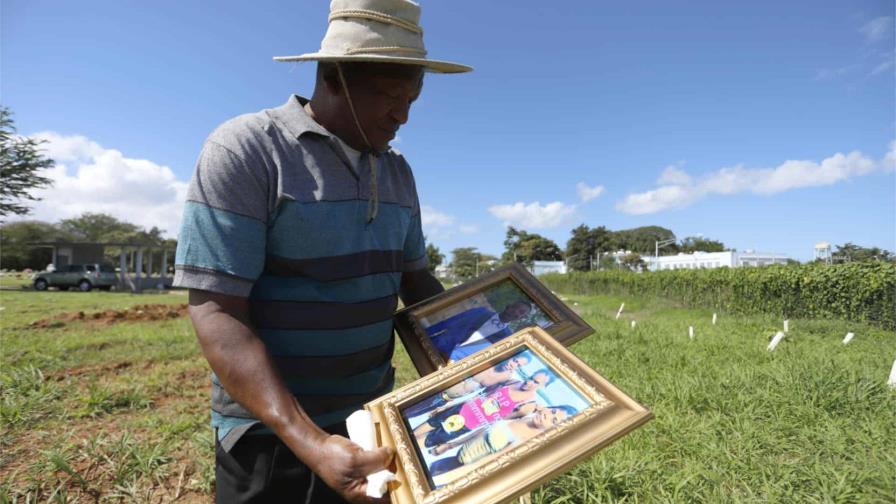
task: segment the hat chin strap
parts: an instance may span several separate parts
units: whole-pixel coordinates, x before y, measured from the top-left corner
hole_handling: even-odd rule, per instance
[[[364,142],[368,149],[367,157],[371,173],[371,178],[370,182],[371,188],[371,197],[368,203],[367,223],[371,222],[377,217],[379,198],[378,193],[377,166],[373,148],[361,125],[354,107],[343,72],[341,64],[337,61],[336,65],[340,83],[345,93],[346,99],[352,116],[356,126]]]

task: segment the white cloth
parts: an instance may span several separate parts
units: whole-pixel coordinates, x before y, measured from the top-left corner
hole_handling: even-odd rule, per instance
[[[496,314],[489,319],[478,329],[471,334],[461,345],[470,343],[484,339],[493,334],[506,328],[508,325],[501,321],[499,314]]]
[[[349,161],[352,167],[357,171],[360,160],[362,153],[359,151],[351,147],[340,138],[333,134]]]
[[[351,414],[346,420],[346,426],[350,439],[357,444],[364,450],[372,450],[376,449],[376,440],[375,429],[371,414],[365,410],[358,410]],[[366,492],[367,496],[374,498],[380,498],[388,491],[388,482],[396,480],[395,474],[385,469],[367,476],[367,483]]]

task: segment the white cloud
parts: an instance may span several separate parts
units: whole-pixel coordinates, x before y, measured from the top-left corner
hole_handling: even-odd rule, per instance
[[[896,138],[889,144],[889,149],[884,158],[882,162],[882,168],[886,171],[896,171]]]
[[[579,182],[576,187],[579,196],[582,202],[586,202],[596,198],[602,194],[605,190],[604,186],[600,185],[592,187],[583,182]]]
[[[858,64],[853,64],[840,67],[832,68],[823,68],[817,71],[815,77],[816,80],[829,80],[838,78],[850,73],[859,68]]]
[[[680,169],[678,165],[670,165],[665,168],[657,181],[658,185],[664,185],[668,184],[675,185],[683,185],[691,183],[691,178],[687,173]]]
[[[469,224],[459,223],[455,217],[427,205],[421,205],[421,220],[424,233],[429,239],[449,239],[458,232],[465,234],[472,234],[479,231],[478,226]]]
[[[894,66],[894,60],[892,56],[888,56],[888,58],[884,61],[871,70],[870,75],[874,76],[882,73],[893,68]]]
[[[625,213],[638,215],[658,212],[664,210],[683,207],[689,205],[699,197],[691,186],[683,186],[667,185],[653,190],[640,193],[629,194],[623,201],[617,203],[616,208]]]
[[[865,37],[867,42],[876,42],[888,39],[893,31],[893,18],[888,16],[881,16],[870,21],[861,27],[860,31]]]
[[[43,146],[45,156],[53,158],[57,165],[43,174],[53,181],[53,186],[33,192],[41,200],[32,204],[32,213],[27,217],[52,222],[77,216],[85,212],[105,213],[148,229],[154,226],[164,230],[166,236],[175,237],[178,231],[188,183],[177,179],[171,169],[148,160],[125,157],[120,151],[105,148],[83,136],[77,135],[63,135],[48,131],[30,135],[34,138],[47,141]]]
[[[695,181],[688,175],[675,167],[667,167],[658,180],[660,187],[648,191],[630,194],[616,204],[617,210],[631,214],[648,214],[687,206],[709,195],[727,195],[743,193],[770,195],[799,188],[830,185],[855,177],[863,176],[878,170],[891,170],[896,164],[896,139],[890,145],[890,150],[880,162],[876,161],[856,151],[847,154],[837,153],[819,162],[804,160],[788,160],[774,168],[760,168],[752,169],[739,166],[722,168]]]
[[[454,222],[454,217],[438,211],[427,205],[421,205],[421,219],[423,227],[427,227],[434,228],[451,226]]]
[[[543,206],[537,201],[527,205],[521,202],[507,205],[495,205],[488,208],[489,212],[496,217],[504,221],[505,225],[513,225],[528,229],[547,228],[553,228],[565,224],[574,216],[576,209],[575,205],[567,205],[560,202],[553,202]]]

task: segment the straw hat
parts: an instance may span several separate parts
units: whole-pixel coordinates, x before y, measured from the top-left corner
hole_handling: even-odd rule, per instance
[[[470,72],[472,67],[456,63],[427,59],[423,41],[423,31],[419,24],[420,6],[408,0],[333,0],[330,6],[329,25],[318,52],[292,56],[274,57],[275,61],[376,62],[406,64],[423,66],[427,71],[442,73]]]

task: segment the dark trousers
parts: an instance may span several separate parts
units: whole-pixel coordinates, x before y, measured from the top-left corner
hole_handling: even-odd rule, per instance
[[[216,504],[266,503],[317,504],[343,504],[347,502],[331,489],[291,452],[289,448],[275,435],[249,434],[239,439],[230,451],[226,453],[216,440]],[[326,429],[329,433],[347,436],[344,426]]]

